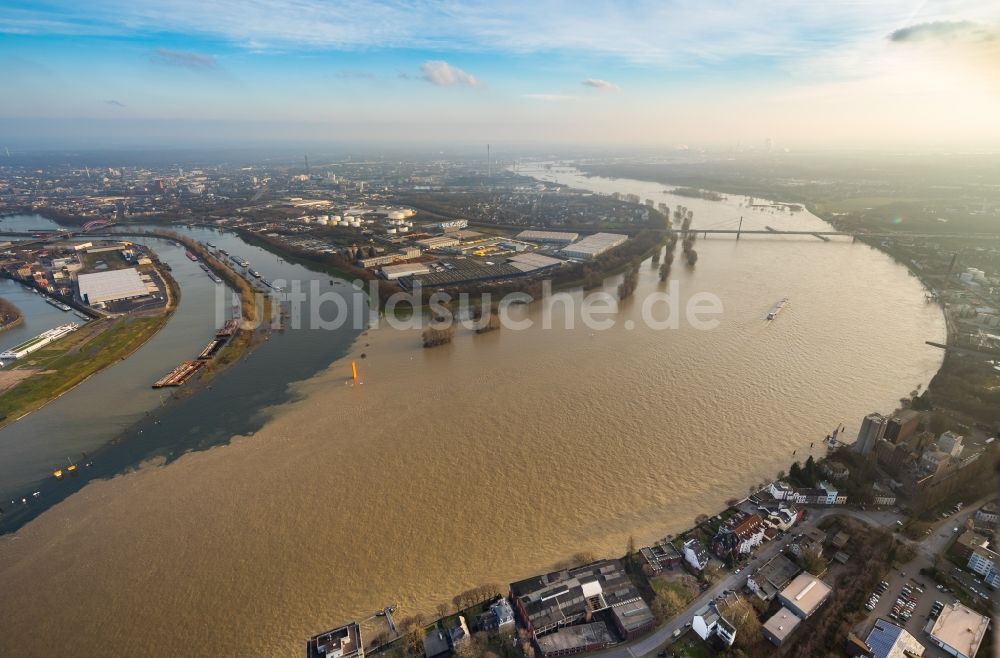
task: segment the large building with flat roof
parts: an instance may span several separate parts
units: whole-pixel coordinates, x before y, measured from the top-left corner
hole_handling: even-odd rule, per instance
[[[150,295],[147,285],[142,279],[136,267],[95,273],[78,275],[78,286],[81,299],[90,306],[108,302],[120,301]]]
[[[884,619],[879,618],[876,622],[864,643],[866,650],[864,655],[874,658],[916,658],[924,654],[925,648],[921,643],[903,628]]]
[[[626,235],[600,232],[586,237],[560,250],[560,254],[567,257],[586,260],[594,258],[607,251],[626,242],[628,238]]]
[[[783,605],[803,620],[808,618],[826,602],[832,592],[831,587],[808,572],[803,572],[791,581],[779,594],[779,599]]]
[[[762,628],[763,635],[774,644],[778,646],[782,645],[786,640],[802,622],[800,618],[791,612],[788,608],[783,607],[765,622]]]
[[[944,606],[936,620],[929,621],[925,630],[932,642],[949,654],[961,658],[974,658],[979,649],[990,623],[990,619],[957,602]]]
[[[579,233],[569,232],[550,231],[538,230],[526,230],[516,235],[517,239],[533,242],[545,243],[568,244],[578,240]]]
[[[645,616],[644,611],[649,611],[638,590],[628,576],[620,560],[602,560],[584,566],[548,573],[514,583],[510,587],[510,597],[523,623],[536,638],[583,619],[587,614],[615,607],[622,607],[621,620],[641,617],[648,622],[650,629],[653,622],[652,614]],[[622,629],[626,635],[630,633],[637,634],[643,630],[629,622]]]
[[[525,273],[534,273],[549,269],[558,268],[565,264],[565,261],[540,254],[531,252],[533,253],[521,253],[507,259],[508,263],[519,270]]]

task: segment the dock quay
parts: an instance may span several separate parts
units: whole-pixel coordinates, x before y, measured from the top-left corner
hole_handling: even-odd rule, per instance
[[[180,386],[204,366],[204,361],[184,361],[162,378],[152,385],[153,388],[172,387]]]

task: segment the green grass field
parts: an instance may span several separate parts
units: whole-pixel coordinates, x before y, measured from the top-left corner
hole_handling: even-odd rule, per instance
[[[88,377],[128,355],[140,346],[167,322],[168,315],[158,317],[115,320],[97,336],[79,347],[81,337],[76,332],[55,342],[12,366],[17,368],[26,366],[40,371],[15,386],[0,396],[0,415],[6,415],[10,422],[35,409],[74,387]]]

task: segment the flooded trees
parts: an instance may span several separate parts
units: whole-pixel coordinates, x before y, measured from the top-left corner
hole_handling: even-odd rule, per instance
[[[471,317],[474,323],[475,329],[474,329],[477,334],[493,331],[500,329],[501,324],[497,305],[493,304],[485,307],[480,306],[471,310]]]
[[[443,327],[428,326],[422,333],[423,343],[423,347],[428,348],[447,344],[452,341],[454,334],[454,327],[450,325]]]
[[[638,284],[639,270],[638,266],[634,265],[627,271],[621,284],[619,285],[618,292],[619,299],[623,300],[631,296],[634,292]]]

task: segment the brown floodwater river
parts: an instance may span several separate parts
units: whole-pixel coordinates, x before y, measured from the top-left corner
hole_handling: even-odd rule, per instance
[[[419,332],[380,327],[360,336],[344,359],[293,386],[292,394],[253,435],[89,484],[0,542],[0,655],[39,655],[63,646],[80,655],[223,655],[298,656],[308,635],[396,603],[401,616],[431,610],[469,586],[527,577],[581,552],[621,555],[630,533],[641,543],[685,528],[699,513],[712,513],[752,485],[810,454],[820,455],[821,439],[841,422],[852,437],[866,412],[888,411],[938,369],[943,354],[923,342],[945,338],[941,310],[925,301],[920,283],[891,258],[863,244],[807,238],[699,238],[696,269],[675,262],[673,276],[682,302],[699,293],[711,293],[722,303],[717,328],[702,331],[682,320],[678,329],[654,329],[642,317],[644,299],[661,289],[655,270],[644,262],[636,291],[608,330],[541,328],[539,304],[517,309],[534,327],[480,334],[459,330],[450,346],[421,350]],[[745,214],[745,226],[827,227],[809,213],[748,209],[741,198],[712,202],[671,197],[658,184],[580,178],[574,171],[537,173],[605,192],[617,190],[695,209],[695,226],[721,225]],[[763,319],[775,302],[787,296],[789,303],[772,323]],[[350,360],[357,359],[363,384],[349,386]],[[620,276],[605,286],[614,294]]]

